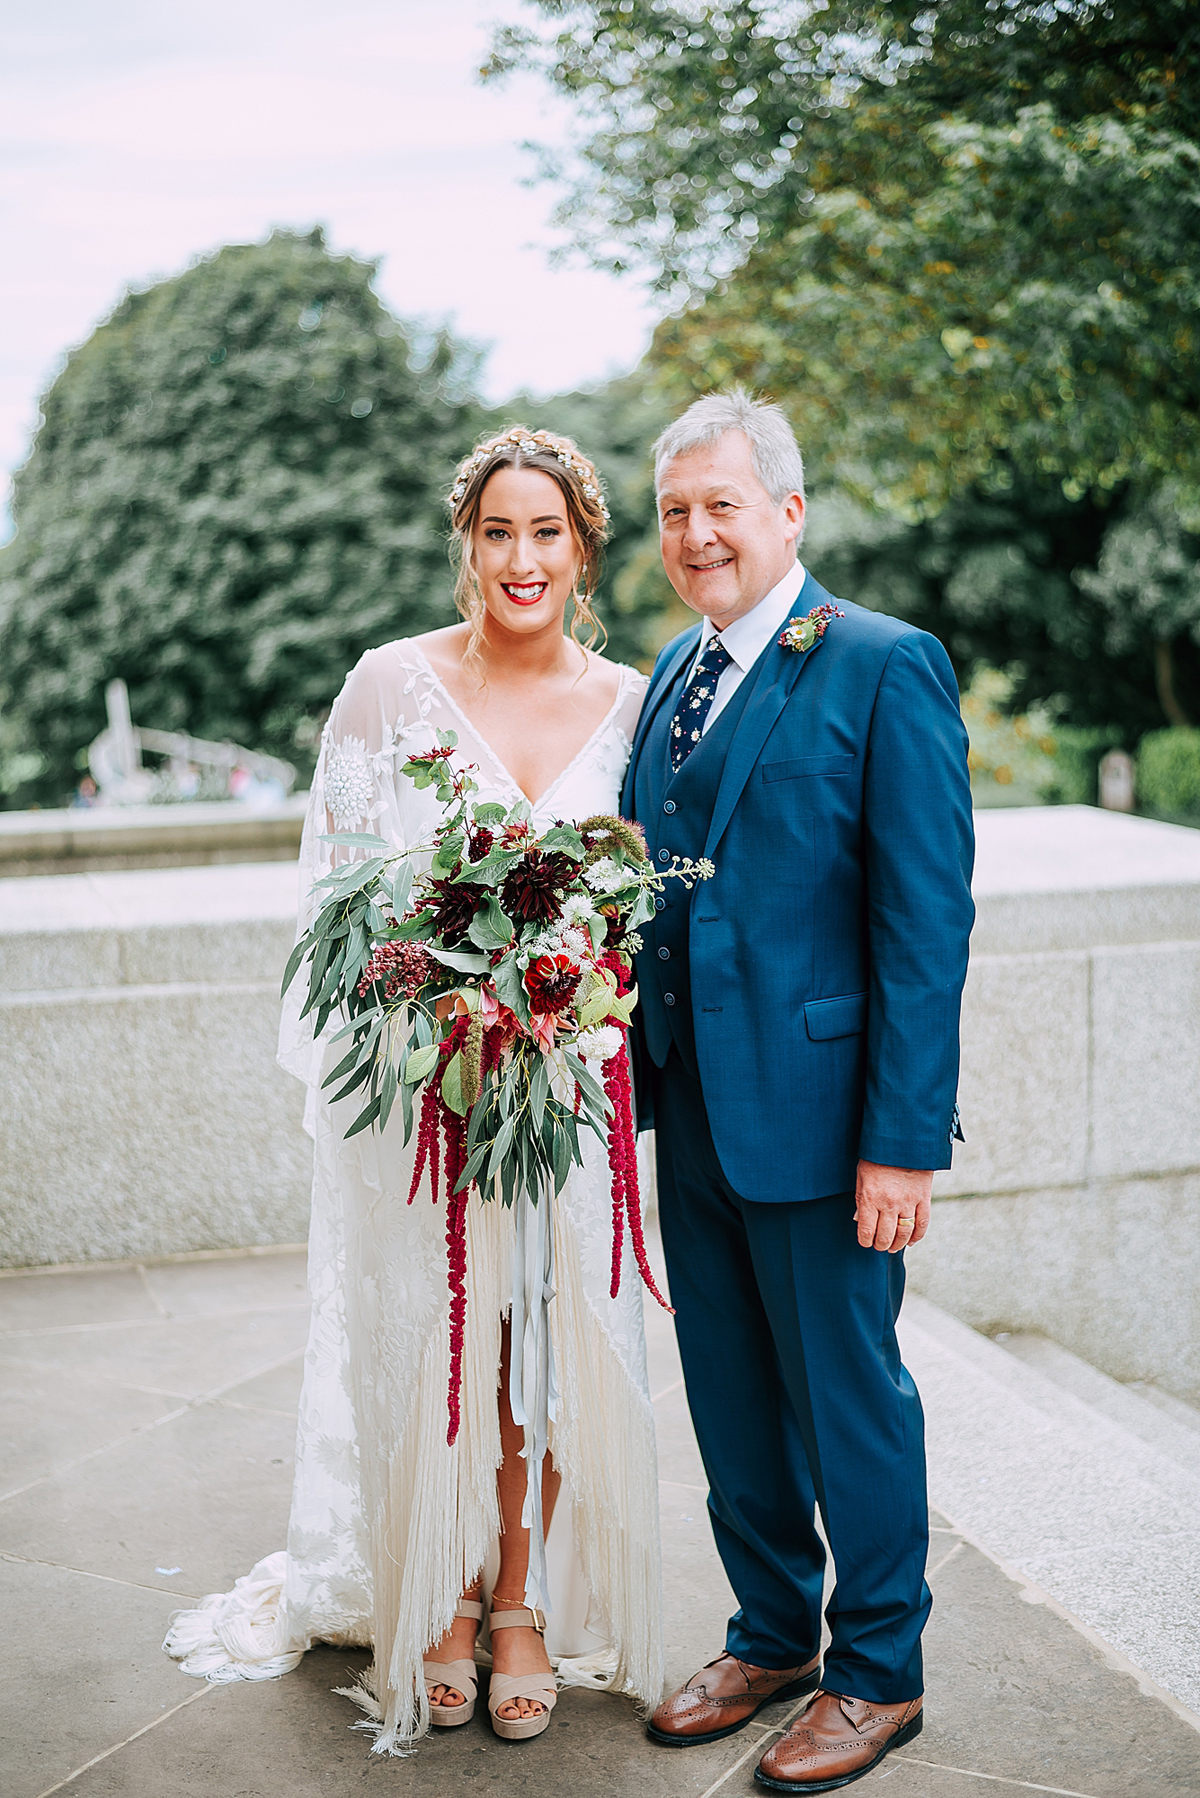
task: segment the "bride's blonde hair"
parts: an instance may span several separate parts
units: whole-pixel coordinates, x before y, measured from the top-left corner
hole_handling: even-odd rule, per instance
[[[485,619],[483,596],[473,558],[473,541],[483,489],[493,473],[502,468],[533,468],[552,476],[563,494],[569,527],[582,556],[573,594],[574,612],[570,628],[572,638],[584,651],[602,645],[607,635],[592,606],[602,564],[602,547],[608,535],[609,514],[595,467],[567,437],[518,425],[483,439],[459,466],[447,503],[450,509],[457,566],[455,593],[456,606],[471,628],[464,662],[478,664]]]

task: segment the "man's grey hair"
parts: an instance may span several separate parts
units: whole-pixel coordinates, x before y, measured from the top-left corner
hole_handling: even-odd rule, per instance
[[[779,506],[792,492],[804,497],[804,471],[801,453],[790,424],[778,403],[752,397],[741,385],[700,398],[661,433],[654,446],[656,491],[660,488],[665,467],[676,458],[716,444],[727,433],[740,430],[748,439],[754,470],[773,502]]]

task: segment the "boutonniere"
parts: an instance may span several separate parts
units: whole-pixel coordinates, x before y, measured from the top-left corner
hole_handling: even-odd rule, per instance
[[[844,618],[845,614],[838,606],[828,602],[816,607],[805,616],[789,619],[778,640],[779,645],[800,654],[807,653],[823,636],[832,617]]]

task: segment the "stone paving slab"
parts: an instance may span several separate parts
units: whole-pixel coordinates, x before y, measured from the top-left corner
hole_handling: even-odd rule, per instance
[[[1200,1712],[1200,1473],[1161,1449],[1161,1415],[1132,1394],[1117,1392],[1124,1404],[1098,1408],[1081,1396],[1077,1370],[1064,1385],[1046,1371],[1051,1361],[1034,1366],[917,1297],[906,1304],[900,1332],[905,1357],[925,1398],[931,1489],[956,1523],[1006,1564],[1045,1590],[1194,1713]],[[1153,1428],[1133,1433],[1121,1418],[1140,1406]],[[1092,1370],[1094,1385],[1116,1385]]]
[[[297,1343],[303,1339],[304,1305],[289,1305],[304,1258],[283,1254],[149,1269],[134,1282],[113,1271],[0,1281],[0,1326],[71,1336],[77,1347],[54,1370],[83,1376],[94,1347],[100,1370],[87,1390],[110,1427],[99,1448],[64,1460],[0,1509],[0,1567],[7,1625],[0,1647],[0,1735],[5,1743],[0,1798],[293,1798],[372,1790],[412,1798],[458,1791],[569,1798],[750,1798],[754,1765],[771,1735],[799,1706],[767,1711],[746,1731],[709,1749],[669,1750],[648,1743],[632,1705],[609,1695],[564,1691],[546,1735],[529,1745],[498,1742],[480,1711],[462,1731],[440,1732],[406,1760],[372,1756],[350,1705],[331,1690],[368,1662],[364,1652],[317,1649],[285,1680],[211,1688],[187,1679],[158,1649],[171,1610],[231,1580],[284,1541],[299,1372],[298,1351],[264,1369],[248,1323],[291,1310]],[[937,1514],[929,1570],[936,1603],[927,1636],[928,1720],[923,1735],[858,1784],[902,1798],[953,1798],[1051,1791],[1083,1798],[1196,1798],[1200,1791],[1200,1735],[1055,1611],[1026,1601],[1025,1589]],[[690,1429],[669,1320],[648,1306],[649,1361],[659,1423],[669,1679],[676,1684],[719,1650],[732,1599],[708,1532],[702,1471]],[[192,1397],[168,1398],[148,1425],[125,1407],[146,1380],[178,1381],[199,1319],[209,1327]],[[32,1348],[0,1365],[0,1379],[17,1391],[39,1363]],[[107,1340],[128,1325],[144,1339],[136,1356]],[[203,1385],[204,1370],[235,1374],[219,1398]],[[63,1331],[69,1307],[85,1326]],[[141,1302],[155,1294],[152,1324]]]

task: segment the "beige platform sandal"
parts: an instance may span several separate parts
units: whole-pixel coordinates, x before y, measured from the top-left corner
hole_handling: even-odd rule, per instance
[[[452,1707],[430,1701],[431,1724],[435,1727],[456,1727],[470,1722],[474,1714],[477,1692],[477,1670],[473,1660],[462,1658],[447,1662],[424,1659],[423,1674],[427,1685],[442,1685],[461,1693],[464,1703]],[[482,1622],[483,1606],[481,1602],[463,1599],[457,1604],[455,1616]]]
[[[505,1740],[526,1740],[541,1734],[549,1725],[551,1712],[557,1700],[557,1684],[552,1671],[519,1675],[502,1675],[492,1672],[488,1696],[488,1707],[494,1732]],[[489,1618],[491,1632],[508,1627],[531,1627],[544,1636],[545,1621],[540,1612],[522,1607],[498,1612],[492,1611]],[[498,1707],[519,1698],[544,1705],[544,1711],[529,1717],[503,1718],[497,1715]]]

